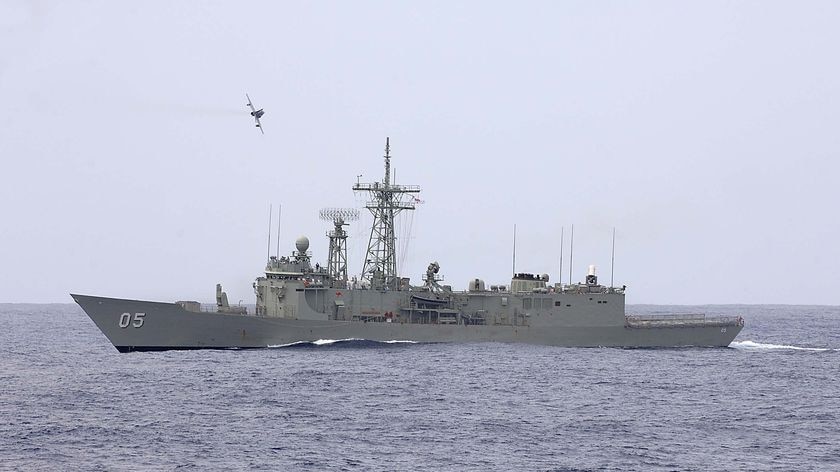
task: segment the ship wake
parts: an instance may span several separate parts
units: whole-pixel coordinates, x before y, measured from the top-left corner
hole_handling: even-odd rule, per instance
[[[320,339],[313,341],[301,341],[285,344],[266,346],[269,348],[306,348],[329,347],[341,347],[354,348],[377,347],[395,345],[418,344],[416,341],[406,340],[393,340],[383,341],[369,340],[358,338],[348,338],[344,339]]]
[[[809,351],[814,352],[840,351],[840,349],[825,348],[807,347],[790,345],[778,344],[762,343],[749,340],[744,341],[734,341],[728,346],[732,348],[745,351],[758,351],[781,350]]]

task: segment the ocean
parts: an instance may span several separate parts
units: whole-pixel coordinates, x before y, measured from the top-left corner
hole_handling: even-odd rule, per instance
[[[469,471],[807,471],[840,470],[840,306],[628,306],[628,313],[695,312],[744,316],[747,326],[729,348],[638,349],[572,348],[503,344],[424,344],[334,340],[263,350],[225,350],[118,353],[77,305],[0,305],[0,470],[96,470]]]

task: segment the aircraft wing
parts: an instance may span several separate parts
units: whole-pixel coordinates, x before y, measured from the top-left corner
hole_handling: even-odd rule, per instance
[[[247,106],[254,112],[256,111],[248,94],[246,92],[246,98],[248,99],[248,103],[245,105]]]
[[[257,126],[260,130],[263,135],[264,133],[264,131],[260,122],[259,118],[255,118]]]

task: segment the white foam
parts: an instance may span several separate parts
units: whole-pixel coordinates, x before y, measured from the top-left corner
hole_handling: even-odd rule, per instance
[[[764,343],[755,342],[750,340],[744,341],[734,341],[728,346],[736,349],[743,350],[757,351],[760,350],[793,350],[806,351],[821,352],[835,350],[837,349],[804,347],[789,345],[784,345]]]
[[[318,346],[335,344],[339,342],[354,341],[365,341],[361,338],[348,338],[344,339],[319,339],[315,341],[299,341],[286,344],[268,345],[267,348],[281,348],[299,345],[310,344]],[[417,344],[417,341],[407,340],[390,340],[386,341],[372,341],[375,342],[379,342],[387,344]]]
[[[294,342],[285,344],[267,345],[267,348],[282,348],[287,347],[304,344],[308,344],[308,342],[306,341],[296,341],[298,342]]]
[[[315,341],[300,341],[284,344],[268,345],[267,348],[281,348],[294,346],[301,345],[306,345],[310,344],[318,346],[324,345],[328,345],[343,341],[349,341],[360,340],[357,338],[348,338],[346,339],[319,339]]]
[[[331,339],[320,339],[316,340],[311,343],[318,346],[324,345],[328,345],[333,344],[338,342],[349,341],[358,341],[362,339],[356,338],[347,338],[345,339],[337,339],[339,340]]]

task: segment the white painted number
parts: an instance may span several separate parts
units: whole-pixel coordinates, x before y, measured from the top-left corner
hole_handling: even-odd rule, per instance
[[[721,333],[726,333],[726,331],[727,331],[725,327],[723,328],[721,328]]]
[[[136,328],[139,328],[143,326],[144,322],[145,313],[134,313],[133,316],[129,313],[124,313],[120,315],[119,322],[119,328],[126,328],[130,325]]]

